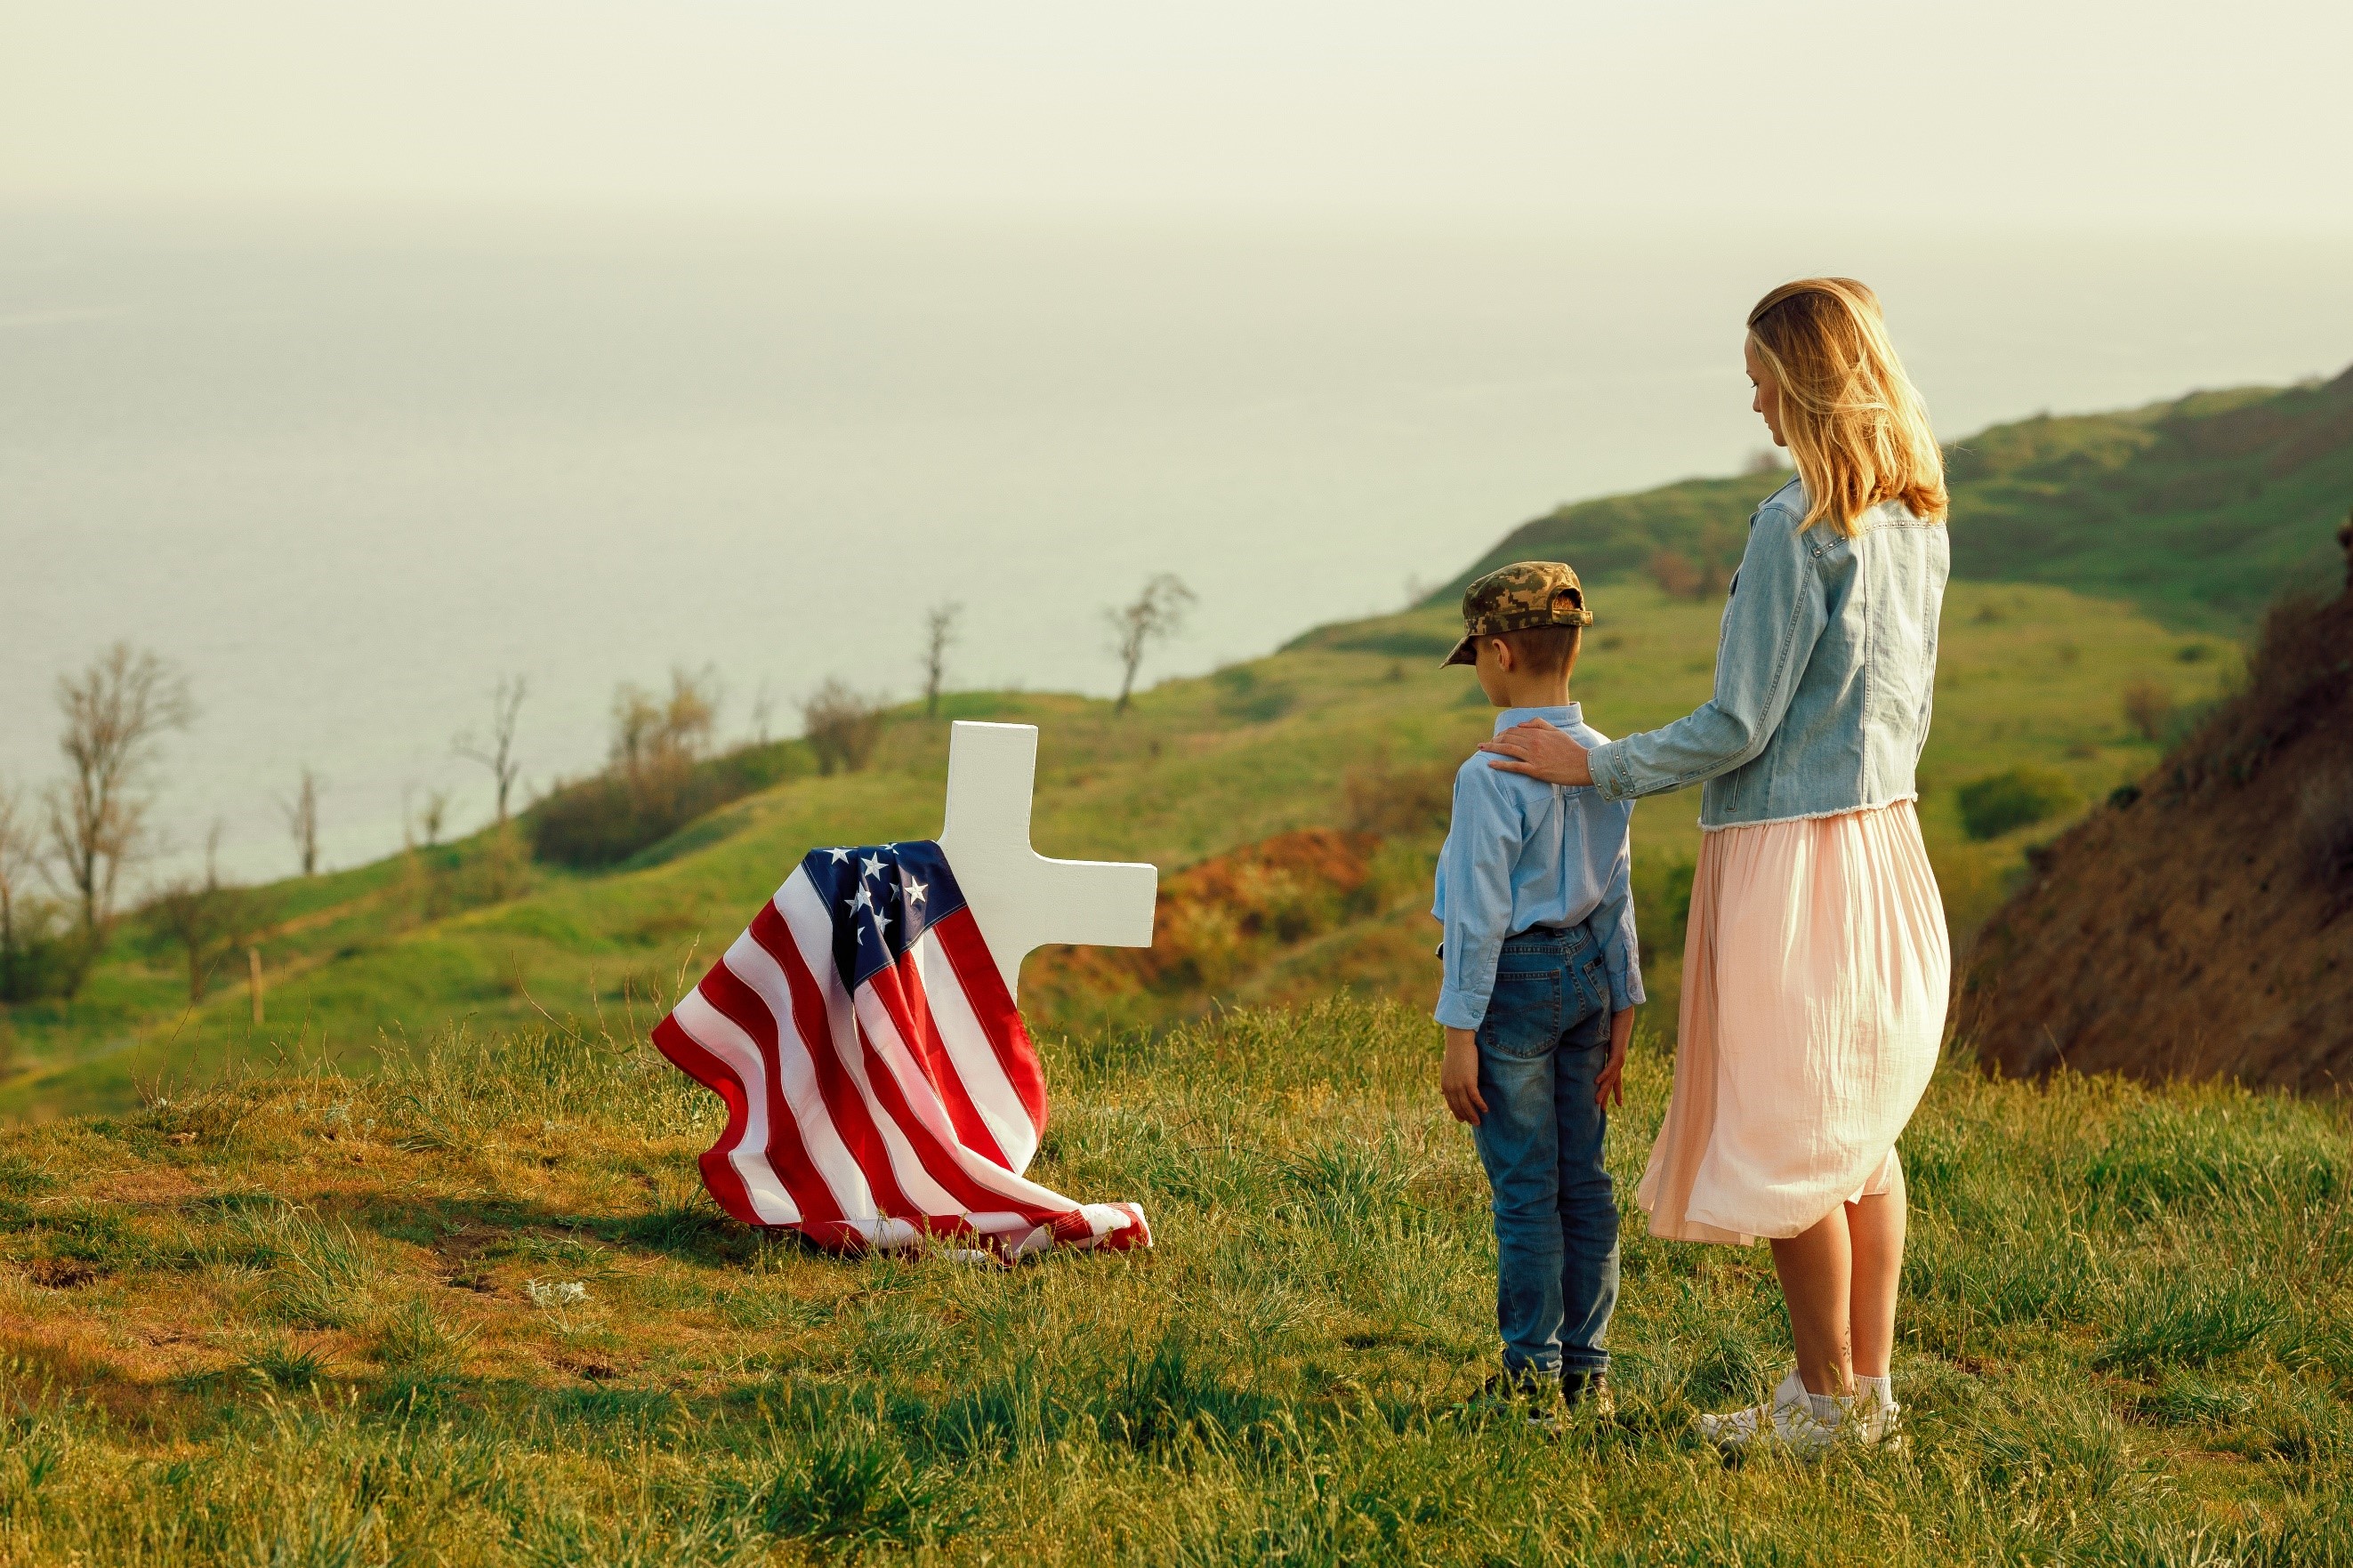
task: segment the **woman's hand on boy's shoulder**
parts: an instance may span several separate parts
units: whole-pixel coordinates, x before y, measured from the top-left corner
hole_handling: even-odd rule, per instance
[[[1494,769],[1525,774],[1546,783],[1579,787],[1594,783],[1587,750],[1573,738],[1541,718],[1526,720],[1482,742],[1478,749],[1504,759],[1491,764]]]

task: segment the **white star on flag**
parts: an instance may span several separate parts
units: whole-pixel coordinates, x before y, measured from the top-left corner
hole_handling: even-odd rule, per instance
[[[860,862],[863,874],[870,877],[879,876],[882,868],[881,863],[878,858],[869,856]]]
[[[849,852],[844,848],[835,847],[828,850],[833,863],[840,863],[848,859]]]
[[[927,891],[926,885],[920,881],[911,879],[904,883],[904,899],[911,903],[923,903]]]

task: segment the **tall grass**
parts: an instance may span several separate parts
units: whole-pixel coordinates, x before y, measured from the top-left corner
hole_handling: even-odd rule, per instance
[[[1458,1403],[1493,1365],[1493,1251],[1476,1162],[1430,1090],[1436,1040],[1423,1019],[1342,1000],[1297,1011],[1233,1012],[1178,1031],[1049,1041],[1057,1106],[1038,1171],[1061,1191],[1146,1203],[1161,1243],[1151,1255],[1059,1257],[1008,1272],[921,1256],[838,1261],[725,1222],[699,1192],[691,1159],[719,1130],[716,1104],[643,1048],[572,1031],[441,1039],[383,1078],[238,1078],[112,1121],[63,1122],[0,1137],[0,1563],[713,1563],[892,1559],[1091,1563],[2353,1563],[2353,1309],[2346,1117],[2336,1108],[2211,1088],[2164,1091],[2063,1079],[2043,1089],[1942,1073],[1905,1144],[1915,1209],[1896,1373],[1915,1435],[1908,1450],[1727,1468],[1691,1435],[1689,1414],[1755,1396],[1788,1363],[1788,1334],[1765,1256],[1651,1240],[1630,1198],[1666,1089],[1663,1057],[1645,1044],[1609,1151],[1629,1216],[1614,1420],[1577,1422],[1556,1438],[1467,1416]]]

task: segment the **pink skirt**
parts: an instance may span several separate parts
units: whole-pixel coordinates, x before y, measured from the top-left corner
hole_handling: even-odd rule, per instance
[[[1652,1235],[1735,1245],[1801,1234],[1845,1203],[1888,1191],[1901,1179],[1894,1149],[1939,1058],[1951,971],[1945,912],[1910,801],[1842,815],[1731,827],[1706,833],[1696,867],[1686,940],[1678,1045],[1670,1104],[1638,1192]]]

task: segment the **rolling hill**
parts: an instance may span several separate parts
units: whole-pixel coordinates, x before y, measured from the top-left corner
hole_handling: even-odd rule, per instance
[[[2353,497],[2353,367],[2324,384],[2200,393],[2122,413],[2038,418],[1992,426],[1947,447],[1956,576],[1970,580],[2045,583],[2131,602],[2165,624],[2243,633],[2282,586],[2301,580],[2329,580],[2336,568],[2328,533]],[[1723,574],[1737,562],[1760,481],[1753,477],[1689,480],[1645,492],[1567,504],[1515,530],[1429,602],[1450,603],[1474,575],[1516,559],[1560,557],[1597,581],[1642,572],[1662,549]]]
[[[2123,414],[2032,420],[1993,427],[1953,447],[1957,581],[1947,605],[1936,727],[1923,764],[1924,817],[1956,931],[1967,938],[2025,874],[2024,850],[2157,760],[2170,712],[2189,716],[2223,689],[2239,659],[2230,640],[2282,578],[2329,562],[2327,527],[2353,494],[2353,371],[2326,384],[2196,395]],[[1304,998],[1339,989],[1421,1002],[1428,988],[1427,877],[1450,768],[1489,727],[1468,678],[1433,668],[1453,634],[1452,589],[1408,613],[1315,628],[1268,657],[1143,692],[1128,714],[1082,698],[1007,691],[955,694],[941,715],[1036,721],[1044,730],[1035,824],[1047,853],[1154,859],[1167,874],[1166,952],[1141,971],[1093,954],[1041,952],[1027,970],[1023,1004],[1040,1030],[1162,1026],[1219,1004]],[[791,743],[723,764],[776,782],[596,873],[528,863],[499,835],[405,852],[364,868],[259,889],[267,1013],[259,1025],[236,973],[192,1005],[183,964],[150,925],[129,921],[80,999],[0,1011],[0,1117],[121,1110],[143,1082],[206,1076],[234,1056],[369,1065],[460,1022],[480,1029],[602,1011],[642,1029],[809,847],[936,832],[946,729],[904,708],[889,714],[871,768],[821,777]],[[1567,555],[1594,584],[1600,616],[1577,683],[1590,717],[1609,733],[1657,725],[1705,696],[1718,612],[1703,568],[1736,560],[1746,515],[1774,479],[1756,476],[1686,482],[1563,508],[1516,531],[1464,574],[1532,552]],[[1637,818],[1637,886],[1660,1032],[1672,1034],[1682,894],[1697,842],[1689,799],[1651,802]],[[1962,786],[2020,767],[2038,770],[2061,815],[1973,837],[1961,811]],[[1701,566],[1701,591],[1663,592],[1647,570],[1662,549]]]
[[[1339,989],[1425,1003],[1431,985],[1428,882],[1451,768],[1491,727],[1490,714],[1465,672],[1437,668],[1452,613],[1428,609],[1324,629],[1268,658],[1144,692],[1124,716],[1105,701],[1045,694],[963,693],[928,722],[914,707],[892,712],[870,767],[829,777],[801,772],[695,822],[632,859],[600,873],[500,861],[496,835],[399,855],[368,868],[261,890],[278,908],[262,934],[266,1020],[255,1026],[239,964],[200,1004],[189,1005],[180,956],[130,921],[82,1000],[13,1009],[18,1069],[0,1089],[0,1115],[121,1110],[143,1082],[207,1077],[228,1058],[322,1060],[356,1068],[407,1051],[454,1023],[482,1031],[577,1016],[628,1035],[649,1026],[811,846],[926,837],[938,831],[950,718],[1034,721],[1042,731],[1034,836],[1045,854],[1154,860],[1165,869],[1164,966],[1145,974],[1078,952],[1038,953],[1026,967],[1022,1004],[1041,1032],[1161,1026],[1220,1003],[1301,999]],[[2226,640],[2159,626],[2124,605],[2048,587],[1961,584],[1949,599],[1936,729],[1924,762],[1924,821],[1957,929],[1969,930],[2001,900],[2034,826],[1975,840],[1964,830],[1957,790],[1978,776],[2027,764],[2056,771],[2076,800],[2095,800],[2155,761],[2158,748],[2126,723],[2123,693],[2147,685],[2186,710],[2219,691],[2236,658]],[[1595,595],[1602,617],[1575,685],[1592,719],[1611,733],[1659,724],[1703,700],[1710,684],[1716,606],[1621,583]],[[1694,795],[1647,802],[1636,816],[1636,882],[1657,1026],[1672,1034],[1683,881],[1697,849]]]

